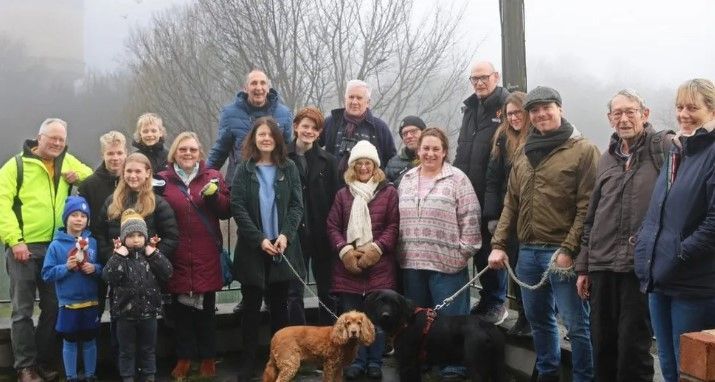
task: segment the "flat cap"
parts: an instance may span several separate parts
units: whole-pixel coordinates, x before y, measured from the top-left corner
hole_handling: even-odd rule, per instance
[[[562,100],[560,95],[558,91],[552,88],[543,86],[538,86],[527,93],[523,107],[526,111],[530,110],[534,105],[542,103],[548,103],[555,102],[560,108],[562,104]]]

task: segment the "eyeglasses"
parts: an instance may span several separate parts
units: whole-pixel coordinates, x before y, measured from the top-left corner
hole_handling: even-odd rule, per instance
[[[608,114],[614,119],[620,119],[624,114],[628,118],[632,118],[636,116],[639,111],[640,113],[640,109],[626,109],[624,110],[618,110],[612,111],[612,112]]]
[[[368,160],[364,161],[356,161],[354,164],[355,167],[358,168],[362,167],[369,168],[374,166],[374,164],[372,160]]]
[[[471,76],[470,75],[469,80],[472,84],[476,84],[479,82],[486,83],[495,72],[493,72],[487,75],[477,76]]]
[[[506,113],[507,118],[518,117],[522,117],[523,115],[523,111],[519,110],[515,110]]]
[[[414,136],[418,135],[421,130],[418,128],[414,128],[412,129],[403,129],[401,135],[403,138],[409,136]]]

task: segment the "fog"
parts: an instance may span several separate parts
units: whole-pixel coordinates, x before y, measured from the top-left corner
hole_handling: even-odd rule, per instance
[[[566,117],[603,149],[610,133],[605,114],[605,105],[611,95],[621,88],[634,88],[642,94],[652,110],[651,120],[658,129],[674,128],[673,99],[676,87],[685,80],[696,77],[715,79],[715,49],[711,49],[715,36],[712,19],[715,14],[715,2],[704,0],[686,0],[677,2],[613,1],[586,2],[563,0],[527,0],[525,6],[528,86],[549,85],[561,91]],[[130,31],[151,26],[153,12],[190,4],[193,0],[118,0],[112,1],[50,0],[4,0],[0,5],[0,19],[20,3],[25,9],[15,21],[18,25],[29,25],[20,36],[17,31],[0,26],[0,151],[3,161],[18,152],[24,139],[35,137],[41,121],[50,116],[62,117],[70,123],[70,148],[92,167],[98,163],[98,135],[110,129],[131,130],[142,105],[133,104],[126,41]],[[447,8],[464,9],[457,38],[464,44],[464,53],[471,59],[492,60],[498,68],[501,64],[498,0],[483,1],[443,1]],[[81,77],[49,68],[56,58],[41,59],[43,52],[71,50],[61,42],[47,42],[31,33],[67,32],[62,21],[74,19],[61,17],[47,29],[37,28],[37,19],[44,12],[57,12],[47,7],[51,3],[54,7],[79,6],[82,10],[83,29],[79,38],[83,57]],[[464,85],[453,90],[458,99],[465,99],[471,92],[464,67]],[[417,1],[414,23],[418,23],[420,14],[428,12],[433,1]],[[448,111],[457,114],[462,103],[453,102]],[[457,129],[458,117],[446,128]],[[47,16],[52,21],[55,13]]]

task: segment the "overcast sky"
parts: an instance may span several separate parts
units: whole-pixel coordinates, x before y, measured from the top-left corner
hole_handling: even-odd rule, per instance
[[[715,23],[715,0],[689,0],[658,2],[647,0],[602,0],[597,2],[565,0],[525,0],[527,61],[528,75],[533,79],[546,66],[578,69],[601,81],[632,82],[647,82],[672,88],[687,79],[695,77],[715,78]],[[130,27],[148,24],[152,12],[178,4],[187,4],[194,0],[115,0],[111,1],[85,1],[86,17],[85,51],[88,68],[103,71],[110,71],[117,68]],[[475,41],[483,41],[475,57],[493,60],[496,66],[501,66],[498,0],[473,0],[467,2],[462,27],[466,36]],[[417,0],[420,5],[417,11],[430,6],[433,1]],[[440,4],[462,3],[462,0],[448,0]],[[530,82],[529,87],[537,85]]]

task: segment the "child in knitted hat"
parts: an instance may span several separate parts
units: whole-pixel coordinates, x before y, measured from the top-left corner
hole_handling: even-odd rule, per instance
[[[133,381],[138,369],[141,373],[143,381],[155,381],[156,365],[155,351],[157,332],[157,316],[161,311],[161,296],[159,281],[166,282],[170,277],[173,270],[170,261],[155,247],[160,240],[155,236],[147,243],[147,226],[142,216],[132,209],[128,209],[121,216],[120,238],[115,239],[115,250],[104,268],[103,277],[113,290],[110,300],[110,311],[112,318],[116,322],[119,351],[119,372],[124,381]]]
[[[78,343],[82,343],[82,352],[85,381],[95,381],[95,375],[97,351],[95,338],[99,327],[98,300],[98,280],[103,270],[97,259],[97,244],[87,227],[90,216],[89,203],[81,196],[68,196],[62,216],[64,227],[57,230],[45,256],[42,272],[42,279],[47,282],[54,282],[59,306],[55,329],[63,339],[63,360],[67,381],[78,381],[77,367]]]

